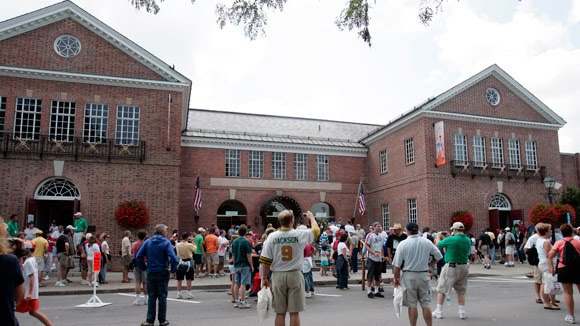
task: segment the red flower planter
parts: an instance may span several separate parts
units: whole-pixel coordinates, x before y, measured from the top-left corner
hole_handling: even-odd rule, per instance
[[[115,219],[118,223],[120,225],[127,228],[138,228],[146,226],[149,222],[149,217],[148,210],[145,206],[144,202],[140,201],[125,201],[120,204],[115,212]]]

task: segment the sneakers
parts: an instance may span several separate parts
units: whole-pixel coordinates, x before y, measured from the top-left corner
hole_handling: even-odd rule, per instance
[[[575,317],[570,315],[566,315],[566,318],[565,316],[564,321],[570,324],[576,324]]]
[[[373,292],[369,292],[367,296],[369,297],[367,298],[374,298],[375,296]]]
[[[311,298],[312,296],[312,294],[310,292],[306,292],[305,295],[306,298]]]
[[[433,318],[438,319],[443,319],[444,317],[444,315],[442,311],[439,311],[437,310],[433,312],[433,315],[432,313]]]
[[[83,279],[82,279],[80,283],[81,285],[85,285],[89,286],[91,285],[87,280]]]
[[[55,286],[60,287],[64,287],[67,285],[62,281],[57,281],[55,284]]]
[[[178,291],[177,295],[177,299],[183,299],[183,296],[182,291]]]
[[[240,302],[238,308],[241,309],[247,309],[252,307],[252,305],[251,304],[246,302],[242,302],[241,304]]]
[[[138,306],[142,304],[141,297],[138,296],[138,298],[137,296],[133,303],[133,305]]]
[[[315,291],[310,291],[311,296],[315,296],[316,295]]]
[[[240,306],[240,302],[237,300],[235,301],[233,306],[235,307],[233,308],[239,308]]]
[[[459,313],[458,311],[459,318],[462,319],[462,320],[467,318],[466,312],[464,311],[460,311]]]
[[[167,320],[166,320],[162,322],[160,322],[159,326],[169,326],[170,324],[171,323]]]
[[[380,292],[378,292],[374,294],[374,297],[384,298],[384,295]]]
[[[189,291],[185,292],[186,299],[193,299],[194,297],[194,295],[190,292],[192,291]]]
[[[45,275],[43,278],[43,280],[49,280],[49,275]]]

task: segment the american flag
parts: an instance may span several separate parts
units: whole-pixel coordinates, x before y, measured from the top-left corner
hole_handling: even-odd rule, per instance
[[[361,184],[359,195],[358,193],[359,205],[359,211],[360,215],[364,215],[366,208],[365,196],[364,195],[363,187]]]
[[[198,213],[202,206],[201,190],[200,185],[200,180],[199,176],[197,176],[195,192],[194,197],[194,207],[197,213]]]

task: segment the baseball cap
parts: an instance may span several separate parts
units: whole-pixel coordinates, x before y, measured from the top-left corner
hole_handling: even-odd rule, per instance
[[[75,228],[71,225],[69,225],[65,228],[69,229],[73,229]]]
[[[199,227],[197,231],[199,232],[203,232],[206,230],[204,228],[200,227],[200,229]]]
[[[508,231],[510,231],[510,229],[511,228],[507,227],[503,230]]]
[[[92,233],[86,233],[85,237],[86,239],[87,240],[91,238],[92,237]]]
[[[35,231],[35,234],[43,234],[43,231],[39,230]]]
[[[451,230],[464,230],[465,228],[463,224],[464,223],[458,222],[456,222],[452,225]]]
[[[410,231],[418,231],[419,227],[417,223],[411,222],[410,222],[406,225],[406,229]]]
[[[33,249],[34,247],[32,243],[27,241],[25,241],[24,244],[24,248],[27,249]]]
[[[400,223],[396,223],[393,225],[393,229],[397,230],[396,229],[402,230],[400,229],[402,229],[402,225]]]
[[[75,216],[82,216],[82,213],[80,212],[78,212],[73,215]]]

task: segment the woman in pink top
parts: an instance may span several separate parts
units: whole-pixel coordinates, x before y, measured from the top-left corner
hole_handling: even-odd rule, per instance
[[[551,260],[558,254],[560,254],[560,258],[558,261],[558,281],[562,283],[563,287],[564,296],[567,312],[568,313],[565,318],[565,321],[571,324],[575,324],[573,293],[573,284],[576,284],[580,291],[580,274],[570,266],[568,268],[563,262],[564,250],[566,242],[570,242],[575,248],[579,255],[580,253],[580,241],[573,238],[574,234],[572,225],[568,224],[564,224],[560,226],[563,238],[555,243],[548,255],[551,273],[555,276],[555,268]]]

